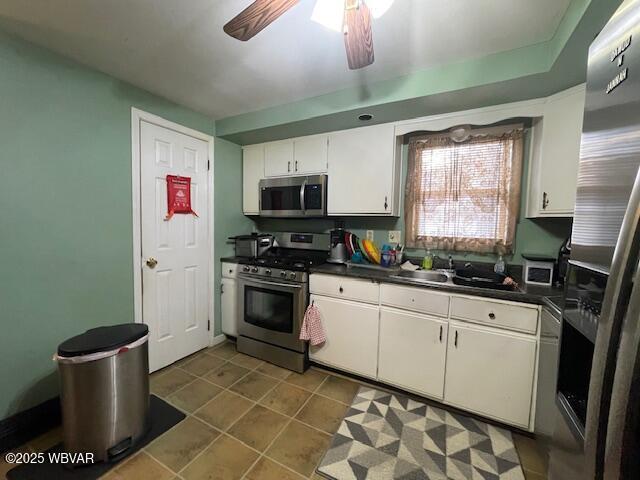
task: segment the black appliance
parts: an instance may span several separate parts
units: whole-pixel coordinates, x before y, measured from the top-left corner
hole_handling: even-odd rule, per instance
[[[570,258],[571,250],[571,237],[568,237],[563,243],[558,251],[558,255],[556,263],[555,279],[555,283],[560,286],[564,286],[568,270],[568,263]]]

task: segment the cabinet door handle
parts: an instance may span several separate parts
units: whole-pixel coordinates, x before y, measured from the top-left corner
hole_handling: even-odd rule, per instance
[[[288,161],[287,163],[288,167],[287,165],[287,171],[290,172],[291,170],[291,161]]]
[[[224,286],[225,285],[221,284],[221,294],[224,294]]]
[[[443,327],[444,326],[440,325],[439,338],[440,343],[442,343]]]
[[[385,196],[384,206],[385,212],[388,208],[388,198],[389,197]]]
[[[545,210],[549,204],[549,195],[546,193],[548,192],[543,192],[543,198],[542,205],[542,209]]]
[[[298,161],[295,161],[295,170],[297,173],[298,169]]]
[[[342,293],[343,293],[343,288],[341,285],[339,288],[339,292]]]
[[[456,329],[455,333],[454,342],[454,347],[456,347],[457,349],[458,343],[458,332]]]
[[[489,318],[493,320],[496,318],[496,315],[492,312],[488,314]]]

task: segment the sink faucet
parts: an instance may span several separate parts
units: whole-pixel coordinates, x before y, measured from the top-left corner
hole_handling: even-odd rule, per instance
[[[454,270],[454,262],[452,258],[452,255],[449,255],[448,258],[448,266],[449,270]]]

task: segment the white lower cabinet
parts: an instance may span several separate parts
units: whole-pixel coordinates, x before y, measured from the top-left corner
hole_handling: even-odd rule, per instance
[[[443,399],[447,339],[447,321],[421,314],[404,311],[391,308],[382,307],[380,317],[380,337],[378,366],[378,379],[397,386],[438,399]]]
[[[532,405],[536,380],[539,333],[539,307],[521,303],[447,294],[426,289],[376,283],[330,275],[313,274],[310,278],[311,301],[318,307],[327,337],[325,345],[310,348],[310,359],[315,362],[369,378],[438,400],[449,405],[533,432]]]
[[[237,281],[232,278],[221,278],[221,328],[223,333],[232,336],[237,336],[238,332],[237,328],[238,321],[237,317],[238,313],[237,306]]]
[[[527,429],[530,429],[530,418],[536,356],[536,338],[494,330],[466,326],[458,322],[450,321],[449,331],[444,398],[445,403]]]
[[[322,296],[312,295],[311,299],[319,309],[327,340],[324,344],[318,347],[310,347],[309,355],[311,360],[363,376],[375,379],[377,370],[379,309],[377,305],[370,305],[353,301],[343,300]]]

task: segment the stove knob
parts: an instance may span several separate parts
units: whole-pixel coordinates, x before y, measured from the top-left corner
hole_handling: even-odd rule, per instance
[[[250,271],[250,267],[248,266],[243,266],[243,272],[248,272]]]
[[[271,275],[272,274],[272,270],[270,269],[265,269],[264,273],[267,275]]]
[[[258,267],[254,267],[250,270],[254,273],[258,273],[259,272],[259,268]]]
[[[284,270],[280,272],[280,276],[284,278],[285,276],[286,278],[286,273]]]
[[[295,280],[296,278],[296,273],[294,272],[290,272],[290,275],[289,273],[290,278]]]

